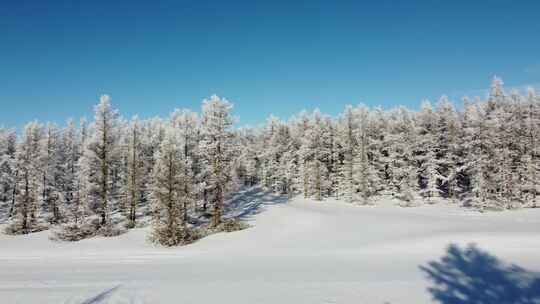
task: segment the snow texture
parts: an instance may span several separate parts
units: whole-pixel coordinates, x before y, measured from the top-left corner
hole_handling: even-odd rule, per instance
[[[188,246],[169,248],[156,246],[147,242],[149,228],[136,228],[115,238],[96,237],[75,243],[49,241],[47,231],[19,236],[0,235],[0,303],[93,303],[304,303],[433,303],[432,296],[442,292],[440,303],[539,303],[540,281],[534,271],[540,270],[540,209],[527,209],[482,213],[442,202],[411,208],[401,208],[397,200],[378,197],[376,205],[360,206],[329,200],[318,201],[296,198],[290,200],[255,187],[245,190],[226,206],[226,216],[241,216],[249,221],[251,228],[233,233],[217,233]],[[464,281],[467,288],[459,302],[449,294]],[[522,290],[518,285],[532,282],[527,294],[514,295],[500,290]],[[448,275],[439,289],[435,289],[431,279],[442,277]],[[520,271],[512,271],[508,263],[514,263],[524,268]],[[460,249],[470,243],[476,243],[477,247]],[[490,293],[489,286],[494,286],[498,292]],[[460,246],[448,249],[449,244]]]

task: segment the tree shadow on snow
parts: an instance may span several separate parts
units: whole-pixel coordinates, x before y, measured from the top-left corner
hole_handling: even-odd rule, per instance
[[[288,201],[287,195],[280,195],[270,191],[265,191],[259,186],[255,186],[241,191],[230,200],[229,200],[225,206],[225,218],[246,219],[263,211],[265,206],[283,204]]]
[[[120,285],[119,285],[104,291],[93,297],[82,302],[81,304],[102,304],[106,303],[105,301],[116,291],[120,288]]]
[[[466,248],[462,249],[456,245],[450,245],[445,255],[438,261],[429,262],[427,266],[420,266],[421,270],[426,273],[429,280],[433,282],[434,286],[427,289],[435,300],[444,304],[511,304],[540,304],[540,275],[526,270],[515,265],[506,265],[494,256],[479,249],[474,245],[470,245]]]

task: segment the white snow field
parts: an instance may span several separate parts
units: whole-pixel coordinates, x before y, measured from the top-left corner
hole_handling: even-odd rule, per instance
[[[243,231],[213,235],[188,246],[168,249],[146,243],[148,228],[136,229],[115,238],[95,238],[73,243],[49,241],[47,232],[21,236],[0,235],[0,303],[227,303],[241,304],[272,303],[316,304],[341,303],[433,303],[427,288],[432,284],[418,267],[444,256],[449,243],[464,245],[471,242],[505,262],[514,263],[532,272],[540,271],[540,209],[480,213],[444,203],[410,208],[397,207],[392,200],[381,201],[375,206],[357,206],[330,200],[318,202],[296,198],[287,203],[284,198],[255,189],[248,189],[236,199],[234,209],[248,218],[252,227]]]

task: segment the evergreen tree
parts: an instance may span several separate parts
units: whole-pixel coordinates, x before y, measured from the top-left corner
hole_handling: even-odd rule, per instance
[[[359,118],[357,141],[358,145],[356,153],[354,178],[358,186],[359,201],[363,204],[370,204],[370,197],[376,193],[376,183],[378,182],[375,170],[369,158],[370,148],[369,140],[370,142],[369,133],[369,113],[367,108],[362,107],[358,109],[358,120]]]
[[[352,202],[356,193],[354,178],[354,163],[356,147],[356,122],[353,106],[347,106],[340,119],[340,140],[342,147],[342,162],[340,168],[339,181],[340,187],[337,188],[341,193],[338,197],[339,199],[342,195],[347,202]]]
[[[9,205],[8,215],[10,218],[13,211],[15,200],[17,174],[16,165],[16,155],[17,135],[14,129],[0,129],[0,202],[2,202]]]
[[[437,106],[437,120],[435,128],[435,131],[437,135],[437,148],[438,170],[441,176],[441,192],[453,200],[457,199],[458,189],[458,184],[457,179],[459,174],[458,169],[460,165],[457,153],[457,144],[459,127],[459,120],[455,109],[447,96],[442,96],[439,100]]]
[[[9,228],[11,233],[21,233],[26,234],[37,230],[38,224],[39,200],[38,200],[40,185],[40,178],[41,174],[39,158],[41,153],[41,142],[43,139],[43,126],[35,121],[25,125],[22,140],[17,148],[16,159],[17,170],[19,173],[17,177],[18,190],[15,205],[15,213],[17,216],[15,220]]]
[[[61,152],[61,136],[60,131],[55,124],[48,123],[45,129],[45,136],[43,143],[42,154],[40,155],[42,176],[41,189],[41,197],[44,207],[48,210],[50,222],[55,224],[60,222],[61,218],[60,209],[61,181],[62,175]]]
[[[111,224],[110,219],[111,210],[114,199],[112,189],[113,180],[112,171],[115,163],[119,157],[118,150],[118,145],[119,135],[117,130],[118,122],[118,115],[117,111],[112,109],[110,102],[110,97],[106,95],[102,95],[99,103],[95,108],[95,115],[92,127],[93,132],[86,145],[84,163],[85,168],[88,175],[88,192],[87,197],[89,209],[96,213],[100,218],[100,226],[106,226]]]
[[[60,175],[59,179],[60,183],[61,199],[61,203],[68,214],[72,218],[73,223],[77,224],[81,217],[81,211],[80,200],[78,196],[78,179],[80,150],[80,140],[78,131],[73,120],[69,119],[67,123],[67,127],[63,133],[61,147],[59,154],[59,167]]]
[[[136,223],[137,213],[137,209],[141,201],[143,195],[144,167],[143,149],[142,149],[140,125],[139,119],[135,117],[129,124],[127,138],[127,155],[126,164],[127,166],[125,183],[123,191],[125,210],[129,227],[134,227]]]
[[[404,201],[407,207],[413,204],[419,189],[418,182],[418,170],[415,147],[418,141],[417,133],[418,133],[416,125],[410,112],[404,108],[399,108],[396,114],[396,121],[393,126],[394,146],[392,153],[394,159],[393,162],[393,176],[395,180],[395,184],[398,189],[398,197]]]
[[[208,179],[207,180],[207,189],[212,193],[213,215],[213,220],[212,225],[216,228],[221,222],[221,218],[223,210],[224,200],[227,193],[230,180],[231,149],[230,145],[231,133],[230,129],[233,123],[233,119],[230,114],[233,106],[228,101],[213,94],[210,99],[203,101],[201,124],[203,140],[201,142],[201,152],[204,156]]]
[[[420,192],[430,203],[434,197],[435,198],[440,197],[441,193],[439,186],[443,177],[439,172],[439,161],[438,157],[439,150],[437,146],[436,135],[437,134],[435,130],[436,126],[437,116],[428,100],[424,101],[419,115],[419,145],[415,148],[420,153],[418,159],[420,163],[420,174],[422,185]]]
[[[198,147],[198,139],[199,131],[198,125],[199,119],[196,113],[188,110],[176,111],[173,114],[171,120],[182,145],[183,177],[184,181],[182,191],[183,195],[182,202],[182,211],[183,209],[182,217],[184,223],[188,221],[188,210],[190,206],[195,205],[196,194],[195,187],[195,172],[200,171],[198,167],[200,164],[200,157]]]
[[[189,182],[185,175],[184,164],[182,161],[182,148],[177,136],[172,127],[168,127],[163,140],[159,148],[153,173],[152,195],[154,204],[153,240],[163,245],[168,246],[174,246],[188,242],[190,235],[187,230],[186,221],[181,215],[186,206],[182,202],[184,198],[184,184]]]

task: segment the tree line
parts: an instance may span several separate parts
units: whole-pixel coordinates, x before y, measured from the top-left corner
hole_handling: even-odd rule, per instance
[[[418,112],[401,107],[390,109],[347,106],[337,118],[318,112],[302,112],[285,122],[272,115],[262,127],[234,128],[231,103],[217,95],[204,100],[200,114],[189,110],[174,110],[167,119],[156,118],[141,120],[136,117],[126,120],[112,107],[110,97],[104,94],[95,108],[93,122],[69,120],[62,129],[53,123],[42,124],[36,121],[28,123],[19,134],[13,129],[0,128],[0,203],[9,220],[6,231],[13,234],[28,233],[54,227],[62,238],[80,239],[94,235],[116,235],[119,222],[127,229],[152,222],[154,240],[166,245],[175,245],[194,239],[193,227],[206,218],[210,230],[231,224],[225,218],[226,200],[241,187],[259,184],[266,189],[291,196],[297,195],[318,200],[330,197],[358,204],[373,204],[382,196],[391,196],[408,206],[445,200],[480,209],[503,209],[538,206],[540,159],[540,97],[530,88],[525,95],[517,91],[504,92],[502,80],[494,78],[489,95],[485,98],[463,98],[463,108],[457,109],[445,95],[434,105],[425,100]]]

